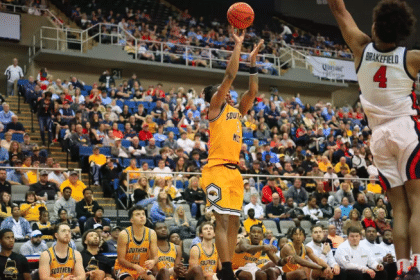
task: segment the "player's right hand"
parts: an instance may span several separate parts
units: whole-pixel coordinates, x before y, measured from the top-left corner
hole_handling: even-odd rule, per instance
[[[264,245],[263,248],[263,252],[273,251],[271,252],[275,253],[277,252],[277,247],[276,247],[272,245]]]
[[[139,265],[135,265],[134,268],[139,275],[142,275],[146,273],[146,270],[140,266]]]
[[[374,270],[370,269],[369,268],[366,272],[372,279],[375,278],[376,273],[375,272]]]

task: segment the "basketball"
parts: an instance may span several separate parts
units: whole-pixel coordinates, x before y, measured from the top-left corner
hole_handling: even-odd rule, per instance
[[[254,19],[254,12],[251,6],[246,3],[242,2],[239,2],[234,4],[228,9],[227,16],[228,22],[234,27],[240,29],[245,29],[247,28],[253,23]]]

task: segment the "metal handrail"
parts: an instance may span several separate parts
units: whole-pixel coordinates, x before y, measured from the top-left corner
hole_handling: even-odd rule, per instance
[[[293,49],[302,51],[307,53],[308,56],[310,51],[314,52],[318,52],[322,53],[316,56],[320,56],[332,58],[346,60],[353,60],[354,58],[353,54],[352,53],[344,52],[343,50],[343,53],[350,56],[352,58],[349,58],[339,57],[338,54],[339,51],[335,50],[328,50],[324,48],[319,48],[321,49],[310,47],[305,47],[301,46],[293,45],[288,44],[287,46]],[[336,55],[329,56],[323,55],[321,54],[324,53],[326,52],[329,52]]]
[[[0,169],[4,169],[8,170],[9,169],[18,170],[22,170],[26,171],[31,170],[36,170],[37,176],[38,179],[40,170],[59,171],[77,171],[79,174],[79,180],[83,179],[82,178],[82,169],[77,168],[73,169],[65,168],[57,168],[39,167],[20,167],[4,166],[0,166]]]
[[[64,24],[48,9],[44,8],[37,8],[38,10],[46,12],[53,18],[54,18],[54,22],[63,28],[64,28]],[[28,6],[17,5],[11,4],[4,4],[3,2],[2,6],[11,7],[13,8],[13,12],[17,13],[16,12],[16,9],[19,8],[23,10],[31,8]]]

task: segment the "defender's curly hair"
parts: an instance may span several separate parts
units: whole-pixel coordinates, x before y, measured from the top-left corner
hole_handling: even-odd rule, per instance
[[[397,43],[403,40],[409,36],[414,30],[414,26],[416,22],[416,17],[414,16],[412,8],[403,0],[381,0],[374,9],[373,14],[373,22],[376,24],[374,29],[377,36],[382,42],[387,43]]]

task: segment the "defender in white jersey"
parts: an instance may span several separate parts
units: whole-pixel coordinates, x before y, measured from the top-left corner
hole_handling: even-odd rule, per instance
[[[353,53],[361,91],[360,99],[366,115],[369,126],[372,130],[372,137],[370,145],[374,160],[379,172],[381,185],[387,192],[394,210],[394,231],[395,247],[399,272],[397,279],[420,279],[420,204],[420,110],[413,89],[414,78],[420,70],[420,52],[406,49],[397,45],[411,34],[416,20],[411,9],[405,1],[397,0],[383,0],[378,3],[373,12],[372,38],[363,33],[358,27],[350,14],[345,8],[344,0],[328,0],[329,5],[338,23],[344,38]],[[413,253],[413,261],[412,268],[408,271],[410,255],[410,248]]]

